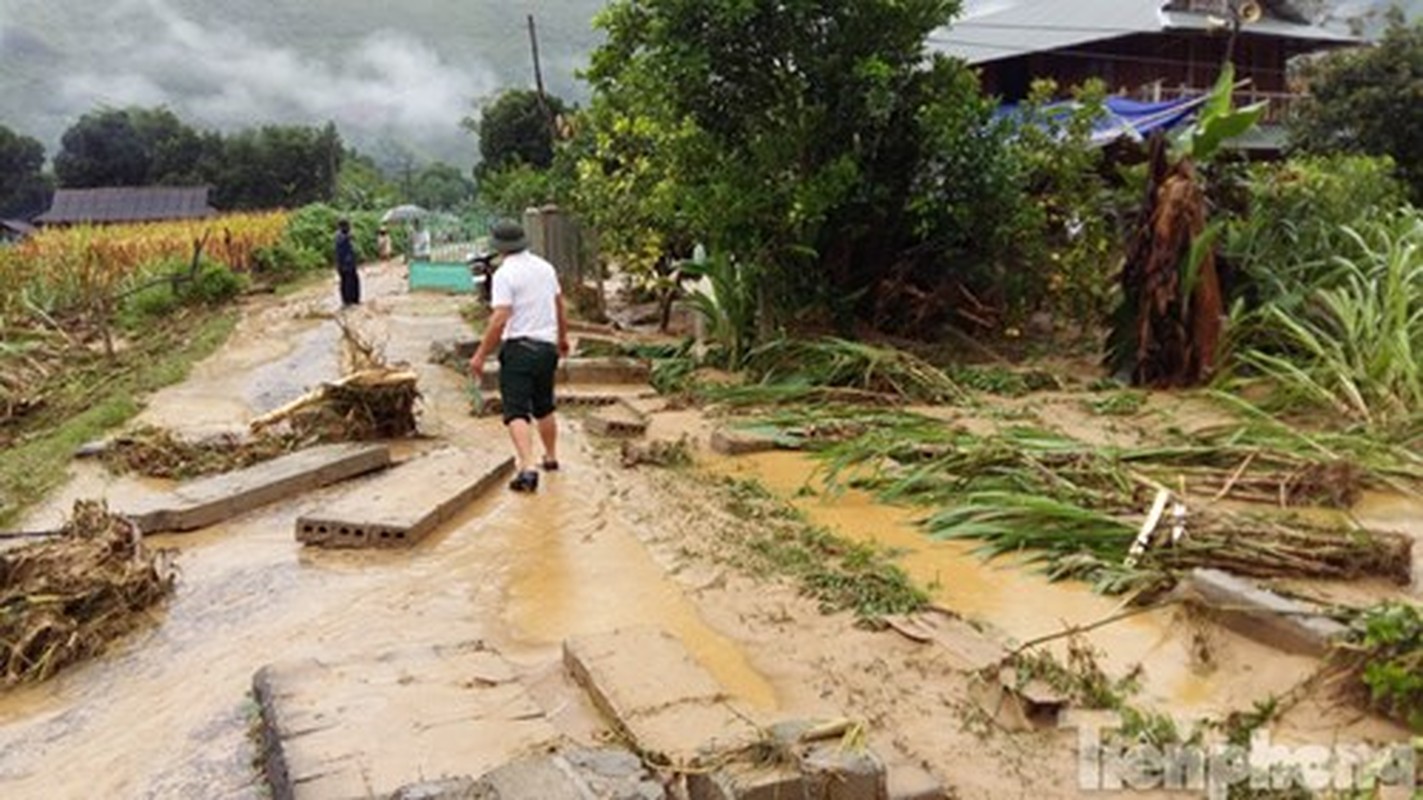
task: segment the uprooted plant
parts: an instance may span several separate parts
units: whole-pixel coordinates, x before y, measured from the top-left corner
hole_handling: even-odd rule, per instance
[[[818,414],[783,411],[747,423],[783,438],[789,445],[816,449],[832,487],[847,483],[875,491],[884,499],[940,509],[923,523],[935,537],[980,540],[988,556],[1021,553],[1044,566],[1051,577],[1089,580],[1104,592],[1154,591],[1171,584],[1173,572],[1208,565],[1254,576],[1310,576],[1336,579],[1372,575],[1406,582],[1411,570],[1411,541],[1402,536],[1286,517],[1226,511],[1213,501],[1227,498],[1290,505],[1348,507],[1366,486],[1383,487],[1418,478],[1417,468],[1378,457],[1361,463],[1277,424],[1246,423],[1227,430],[1209,431],[1155,447],[1099,447],[1054,432],[1014,427],[988,435],[969,434],[928,418],[896,412],[845,414],[836,419],[823,409]],[[1156,496],[1177,500],[1169,518],[1163,506],[1143,534],[1140,515]]]
[[[1387,602],[1363,610],[1352,620],[1350,641],[1337,651],[1338,661],[1361,693],[1367,705],[1406,724],[1416,732],[1423,733],[1423,607],[1405,602]]]
[[[176,576],[165,551],[145,548],[140,530],[131,522],[112,513],[100,502],[79,501],[58,537],[0,553],[0,680],[5,686],[48,678],[65,665],[101,652],[115,638],[133,629],[142,619],[141,614],[170,593]]]

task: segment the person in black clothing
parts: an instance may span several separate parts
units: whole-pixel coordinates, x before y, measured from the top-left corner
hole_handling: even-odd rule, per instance
[[[338,230],[335,241],[335,253],[337,270],[340,281],[340,291],[343,308],[360,304],[360,284],[357,270],[358,260],[348,221],[342,218],[338,223]]]

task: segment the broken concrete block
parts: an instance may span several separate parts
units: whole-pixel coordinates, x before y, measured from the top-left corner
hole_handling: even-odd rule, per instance
[[[218,523],[264,505],[386,467],[391,463],[389,449],[382,445],[356,444],[335,444],[315,447],[280,457],[243,469],[182,484],[167,497],[157,498],[138,508],[124,511],[144,533],[191,531]]]
[[[513,469],[513,458],[485,451],[446,449],[408,462],[334,500],[329,506],[300,516],[296,522],[296,539],[306,544],[338,548],[376,547],[395,548],[412,546],[443,522],[451,518],[476,498],[496,485]]]
[[[459,798],[462,784],[458,777],[416,783],[424,776],[478,775],[524,753],[552,746],[561,737],[523,688],[510,678],[515,670],[497,654],[477,642],[450,646],[410,648],[377,656],[334,661],[307,660],[269,665],[259,670],[252,681],[261,712],[262,763],[276,799],[351,800],[390,796],[403,788],[412,797]]]
[[[820,800],[886,800],[888,795],[885,766],[874,753],[865,748],[846,748],[837,743],[821,743],[806,747],[800,758],[801,771],[805,776],[808,796]]]
[[[1280,596],[1240,577],[1219,570],[1198,568],[1190,574],[1187,590],[1206,606],[1219,612],[1224,623],[1245,635],[1284,650],[1312,655],[1323,655],[1334,643],[1347,635],[1348,629],[1340,623],[1316,613],[1309,606]]]
[[[816,795],[809,795],[805,778],[798,770],[790,766],[771,766],[732,765],[709,773],[693,773],[687,777],[688,800],[809,800]]]
[[[641,436],[646,433],[648,426],[647,417],[624,400],[619,400],[614,403],[596,409],[590,412],[585,419],[585,427],[591,433],[601,436],[624,438]]]
[[[706,745],[729,745],[754,735],[754,724],[730,705],[721,685],[701,666],[675,637],[654,628],[633,628],[605,634],[572,638],[564,642],[564,660],[569,673],[589,694],[595,705],[619,731],[631,738],[642,751],[661,755],[674,762],[690,763]]]
[[[484,775],[470,786],[468,794],[439,798],[439,800],[566,800],[665,800],[667,794],[663,786],[650,775],[637,757],[625,750],[576,750],[521,759],[505,765]]]
[[[784,449],[782,441],[772,435],[731,428],[719,427],[712,432],[710,439],[711,450],[721,454],[731,456],[745,455]]]

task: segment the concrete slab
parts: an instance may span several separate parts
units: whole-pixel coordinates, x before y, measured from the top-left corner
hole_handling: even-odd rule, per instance
[[[560,410],[598,408],[615,404],[625,399],[619,395],[593,392],[585,392],[572,391],[565,393],[561,392],[556,395],[555,399],[556,407]],[[503,409],[502,398],[496,394],[483,397],[483,407],[476,413],[483,416],[495,416],[501,414]]]
[[[630,438],[644,435],[648,427],[648,417],[621,398],[617,402],[594,409],[585,417],[585,428],[595,435],[618,438]]]
[[[1198,568],[1189,575],[1186,592],[1220,615],[1221,621],[1245,635],[1283,650],[1311,655],[1322,655],[1328,652],[1332,644],[1348,635],[1347,626],[1315,613],[1316,609],[1281,596],[1262,588],[1250,581],[1220,570]]]
[[[362,444],[334,444],[310,448],[243,469],[182,484],[165,497],[156,498],[137,508],[124,510],[144,533],[191,531],[209,526],[270,503],[292,497],[340,481],[387,467],[391,462],[389,449],[385,445]]]
[[[254,675],[254,690],[261,709],[262,763],[276,800],[350,800],[390,796],[404,789],[410,797],[451,797],[429,791],[458,791],[461,776],[479,775],[523,754],[552,746],[560,736],[534,701],[513,678],[515,671],[502,657],[477,642],[449,646],[415,647],[376,656],[332,662],[309,660],[269,665]]]
[[[607,634],[577,637],[564,642],[564,665],[610,722],[644,752],[656,754],[672,764],[692,763],[702,748],[714,743],[731,744],[755,736],[755,724],[735,709],[719,683],[705,670],[675,637],[654,628],[630,628]]]
[[[514,467],[513,457],[500,453],[447,449],[411,460],[370,482],[354,488],[325,508],[300,516],[296,522],[296,538],[305,544],[336,548],[396,548],[412,546],[479,496],[497,485]]]
[[[560,361],[556,376],[556,385],[578,384],[599,385],[640,385],[649,383],[651,375],[650,365],[645,361],[626,358],[567,358]],[[486,368],[481,385],[484,390],[498,389],[499,366],[496,362]]]

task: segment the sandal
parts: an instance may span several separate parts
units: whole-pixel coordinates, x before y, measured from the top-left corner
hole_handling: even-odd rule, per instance
[[[538,472],[531,470],[520,471],[509,485],[510,490],[520,493],[533,493],[537,491],[539,479]]]
[[[541,466],[544,471],[550,472],[559,471],[559,463],[556,459],[552,459],[545,457],[542,462]]]

